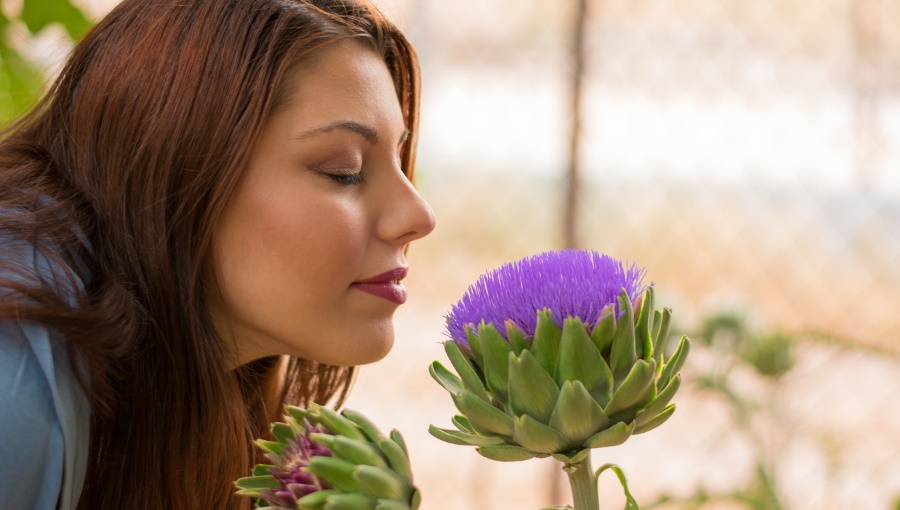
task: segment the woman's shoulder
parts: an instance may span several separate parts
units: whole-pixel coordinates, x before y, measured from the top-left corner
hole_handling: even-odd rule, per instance
[[[38,324],[0,319],[0,415],[4,424],[0,429],[0,508],[68,509],[77,507],[87,464],[90,420],[90,405],[73,371],[65,339],[56,331]],[[0,275],[0,287],[4,281],[28,285],[49,279],[60,284],[60,292],[71,300],[78,290],[84,291],[83,283],[76,275],[74,280],[59,277],[64,273],[76,274],[61,266],[57,258],[3,227],[0,220],[0,254],[6,274]],[[0,288],[0,299],[4,298],[4,289]],[[67,282],[73,282],[76,288],[72,288]]]
[[[90,417],[89,403],[71,369],[64,341],[50,329],[38,325],[0,321],[0,416],[4,417],[0,433],[0,508],[74,508],[77,504],[84,478],[88,452]]]

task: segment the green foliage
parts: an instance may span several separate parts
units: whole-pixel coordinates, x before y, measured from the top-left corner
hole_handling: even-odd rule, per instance
[[[32,34],[37,34],[47,26],[59,22],[73,40],[78,40],[92,25],[82,12],[68,0],[24,0],[21,19]]]
[[[25,50],[33,37],[37,35],[49,25],[60,24],[72,40],[79,40],[93,23],[69,0],[24,0],[21,12],[13,19],[0,12],[0,126],[23,113],[34,104],[42,92],[46,77],[39,66],[27,59]],[[21,38],[19,29],[23,27],[31,37]]]
[[[742,355],[746,362],[752,365],[760,375],[773,378],[777,378],[788,372],[794,365],[795,360],[792,348],[792,339],[785,334],[777,332],[772,334],[752,336],[742,353]]]
[[[758,333],[749,329],[743,316],[733,312],[725,312],[709,316],[705,321],[700,334],[701,341],[719,352],[730,352],[738,355],[738,361],[748,365],[762,376],[777,379],[789,371],[794,365],[793,342],[790,336],[781,332]]]
[[[695,338],[715,355],[715,363],[705,371],[696,374],[695,383],[699,388],[722,398],[730,408],[736,428],[755,448],[756,466],[753,477],[742,487],[727,493],[711,493],[700,486],[692,496],[677,498],[664,495],[657,501],[644,508],[648,509],[677,503],[682,508],[700,509],[722,501],[730,501],[750,510],[782,510],[784,506],[780,498],[774,475],[777,470],[777,448],[765,440],[759,427],[761,423],[777,423],[779,418],[774,407],[780,379],[792,369],[795,363],[794,337],[782,332],[759,332],[748,326],[745,315],[735,312],[724,312],[707,316]],[[753,394],[743,386],[734,382],[731,376],[736,372],[749,369],[756,373],[762,383],[764,398]]]
[[[605,470],[612,470],[617,477],[623,489],[626,499],[624,510],[639,510],[638,504],[629,489],[626,477],[622,469],[618,466],[614,464],[606,464],[597,469],[596,478]]]

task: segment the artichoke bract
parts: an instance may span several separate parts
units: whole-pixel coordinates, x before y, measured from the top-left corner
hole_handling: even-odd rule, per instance
[[[272,464],[258,464],[253,471],[253,476],[236,480],[237,494],[257,498],[257,508],[306,510],[417,510],[421,497],[413,483],[406,445],[401,435],[395,430],[386,437],[366,417],[347,408],[341,413],[313,404],[307,409],[287,405],[285,421],[273,423],[271,431],[275,441],[257,440],[257,445]]]
[[[475,446],[480,455],[501,462],[551,456],[569,466],[581,463],[593,449],[623,444],[632,435],[649,431],[665,422],[676,409],[670,402],[681,382],[680,371],[691,345],[685,336],[669,359],[664,358],[671,317],[670,309],[654,310],[654,289],[642,285],[643,271],[596,252],[567,250],[540,254],[500,268],[481,277],[447,317],[450,339],[443,344],[455,373],[436,361],[430,367],[430,375],[449,392],[459,413],[451,419],[455,429],[429,427],[430,434],[446,442]]]

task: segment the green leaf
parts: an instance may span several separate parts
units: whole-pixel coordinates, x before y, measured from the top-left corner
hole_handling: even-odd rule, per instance
[[[376,441],[376,445],[381,451],[396,474],[401,477],[412,483],[412,472],[408,456],[401,445],[391,439],[385,437],[381,437]]]
[[[352,493],[350,494],[335,494],[328,497],[324,506],[324,510],[374,510],[376,502],[374,498],[361,493]]]
[[[443,429],[430,425],[428,430],[432,436],[440,440],[453,444],[468,446],[487,446],[505,444],[504,440],[495,436],[482,436],[475,434],[457,431],[450,429]]]
[[[572,449],[562,452],[550,455],[555,459],[564,464],[576,464],[584,460],[589,454],[590,456],[591,449],[582,447],[576,449]]]
[[[643,396],[633,407],[632,411],[624,421],[631,421],[635,418],[638,411],[646,408],[649,404],[655,400],[658,395],[658,390],[655,378],[655,374],[657,371],[655,360],[650,359],[651,367],[654,372],[654,377],[651,378],[651,382],[648,389]]]
[[[352,475],[355,465],[347,461],[333,457],[317,456],[313,456],[309,461],[308,467],[311,472],[319,476],[335,488],[344,492],[354,492],[359,489]]]
[[[479,454],[489,459],[504,462],[513,462],[527,460],[538,456],[536,453],[517,446],[507,445],[500,445],[498,446],[492,446],[480,447],[476,449]]]
[[[358,465],[353,472],[353,476],[359,488],[364,492],[372,496],[376,499],[393,499],[408,500],[410,493],[410,487],[404,480],[388,469],[379,467],[364,465]]]
[[[290,439],[295,439],[296,435],[294,430],[287,424],[279,422],[276,422],[271,425],[271,432],[278,442],[285,443]]]
[[[276,455],[282,455],[284,451],[285,444],[278,442],[259,439],[253,442],[262,450],[268,453],[272,453]]]
[[[470,391],[487,402],[490,402],[490,398],[487,394],[484,384],[469,358],[462,352],[457,341],[450,341],[444,342],[445,351],[465,387]]]
[[[675,410],[675,404],[671,404],[665,408],[662,412],[658,414],[651,419],[646,421],[642,425],[635,428],[634,434],[640,434],[654,429],[661,425],[671,417]]]
[[[553,317],[553,312],[546,308],[537,312],[537,319],[536,330],[531,350],[539,363],[551,377],[555,374],[560,339],[562,330]]]
[[[632,435],[634,428],[634,423],[620,422],[594,435],[585,441],[583,446],[587,448],[597,448],[615,446],[623,443]]]
[[[660,312],[656,312],[660,316],[655,320],[656,326],[653,338],[653,356],[657,361],[657,365],[661,370],[663,363],[663,357],[668,338],[672,313],[670,308],[665,308]]]
[[[322,424],[331,434],[342,435],[354,439],[365,441],[366,438],[362,431],[351,421],[333,410],[316,404],[311,404],[309,410],[319,415]]]
[[[264,475],[260,476],[255,476],[240,478],[236,481],[234,483],[237,488],[244,490],[256,490],[275,489],[280,487],[279,482],[271,475]]]
[[[506,401],[508,397],[508,378],[509,356],[512,351],[511,347],[493,325],[483,323],[479,326],[478,335],[484,361],[484,369],[487,386],[495,397],[502,401]]]
[[[382,467],[386,467],[387,463],[377,448],[368,442],[361,441],[342,436],[329,436],[333,438],[330,446],[321,441],[323,435],[317,434],[311,434],[310,438],[328,448],[334,456],[358,465],[361,464]]]
[[[678,373],[686,360],[690,350],[690,341],[687,336],[683,336],[676,351],[663,368],[660,375],[658,384],[663,385],[667,385],[669,381],[674,375]]]
[[[303,497],[298,500],[298,510],[322,510],[328,497],[340,494],[340,491],[331,489],[320,490]]]
[[[302,423],[307,422],[311,424],[318,424],[319,420],[305,409],[296,406],[288,406],[284,406],[288,416],[293,419],[302,424]]]
[[[252,471],[252,476],[265,476],[270,474],[270,470],[276,466],[267,464],[257,464]]]
[[[653,354],[653,341],[651,332],[653,327],[654,311],[654,290],[652,286],[646,289],[641,302],[640,313],[637,322],[635,334],[636,334],[636,344],[638,352],[638,356],[642,359],[647,360],[651,358]]]
[[[377,501],[376,505],[373,510],[411,510],[412,506],[405,502],[396,500],[382,499]]]
[[[0,41],[0,79],[8,84],[8,96],[4,95],[0,105],[0,122],[5,123],[24,113],[36,103],[39,95],[44,88],[44,77],[39,68],[32,65],[14,48]],[[6,29],[4,27],[0,36],[5,36]]]
[[[392,429],[388,437],[397,444],[403,450],[404,454],[408,457],[409,451],[405,441],[400,432],[396,429]]]
[[[614,340],[616,336],[616,319],[614,306],[610,304],[601,311],[601,318],[594,327],[591,336],[593,341],[599,352],[603,355],[608,355],[611,349]]]
[[[459,412],[464,415],[465,411],[462,405],[462,393],[455,395],[451,394],[451,398],[454,404]]]
[[[515,427],[513,438],[517,443],[531,451],[548,454],[560,451],[568,447],[570,443],[559,432],[548,426],[540,423],[526,414],[515,419],[514,423]]]
[[[474,433],[474,430],[471,425],[468,419],[461,415],[455,415],[451,418],[451,422],[462,432]]]
[[[91,27],[91,23],[78,8],[68,0],[24,0],[20,18],[32,34],[37,34],[48,25],[57,22],[61,23],[73,40],[79,40],[84,33]]]
[[[655,369],[655,360],[649,362],[642,360],[638,360],[631,371],[619,387],[615,389],[611,400],[604,410],[607,416],[613,417],[613,415],[643,401],[651,390],[654,381]]]
[[[429,373],[433,379],[452,395],[460,395],[465,388],[461,379],[446,368],[438,361],[434,361],[429,368]]]
[[[559,389],[551,376],[545,370],[531,352],[527,350],[517,357],[512,353],[509,358],[509,400],[510,408],[517,417],[526,414],[544,424],[548,424],[559,395]]]
[[[366,417],[363,414],[353,410],[344,408],[341,412],[341,415],[354,424],[363,432],[369,441],[374,441],[379,437],[383,436],[380,430]]]
[[[632,306],[624,288],[618,298],[621,316],[618,321],[616,335],[611,349],[610,364],[614,379],[614,383],[618,387],[630,371],[632,366],[637,358],[634,320]]]
[[[580,381],[592,396],[593,394],[601,402],[605,397],[607,402],[613,383],[612,373],[590,337],[580,319],[576,318],[569,318],[564,321],[560,344],[555,381],[560,388],[565,381]]]
[[[506,333],[506,337],[509,344],[515,354],[518,355],[524,350],[530,347],[530,342],[525,339],[525,332],[513,321],[509,319],[505,320]]]
[[[598,469],[594,477],[595,479],[599,478],[600,474],[607,469],[612,470],[618,478],[623,489],[626,499],[626,504],[624,510],[639,510],[638,505],[628,487],[627,479],[622,469],[618,466],[614,464],[605,464]]]
[[[571,382],[567,381],[562,386],[557,403],[550,420],[550,425],[559,432],[574,445],[581,445],[588,438],[609,425],[609,420],[598,403],[594,399],[580,381]]]
[[[421,494],[414,486],[413,493],[410,499],[410,510],[416,510],[419,508],[421,501]],[[378,510],[391,510],[386,508],[384,509],[375,509]]]
[[[321,445],[330,450],[333,448],[336,441],[336,437],[339,437],[331,434],[321,433],[312,433],[309,435],[309,439]]]
[[[469,351],[473,360],[480,369],[484,369],[483,357],[481,351],[480,342],[474,330],[474,326],[470,325],[465,325],[464,330],[466,335]]]
[[[645,423],[649,421],[664,410],[674,396],[680,386],[681,380],[680,374],[677,374],[646,408],[637,415],[635,422],[637,428],[641,428]]]
[[[458,400],[458,404],[462,412],[467,418],[476,432],[482,435],[496,435],[512,437],[513,431],[513,425],[512,418],[504,412],[490,404],[485,402],[475,395],[468,391],[464,391]]]

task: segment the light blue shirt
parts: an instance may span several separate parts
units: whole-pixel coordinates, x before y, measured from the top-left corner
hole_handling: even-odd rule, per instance
[[[76,508],[83,486],[87,463],[90,432],[90,405],[72,370],[64,339],[60,333],[40,325],[16,322],[0,322],[0,509],[68,510]],[[0,257],[33,269],[36,278],[53,280],[53,267],[46,257],[30,244],[12,240],[0,231]],[[64,296],[71,297],[66,288],[60,288]],[[83,282],[77,281],[78,286],[83,288]]]

